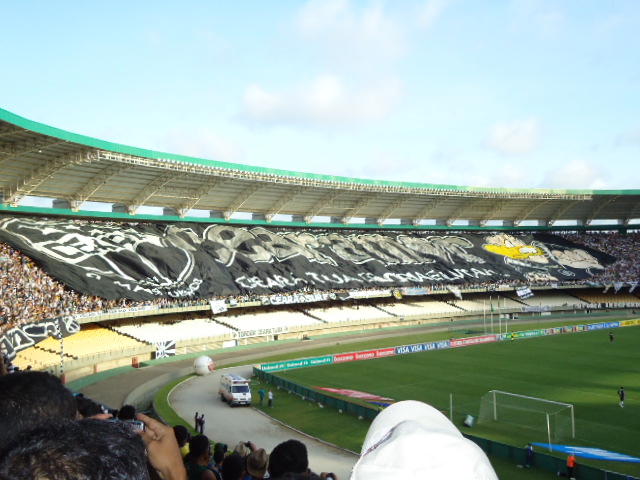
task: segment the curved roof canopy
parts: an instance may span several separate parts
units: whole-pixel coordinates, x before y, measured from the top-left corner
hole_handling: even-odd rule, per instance
[[[640,216],[640,190],[573,190],[486,188],[382,181],[321,175],[249,166],[201,159],[125,146],[75,134],[26,119],[0,108],[0,188],[4,206],[16,206],[26,196],[55,198],[76,212],[85,201],[109,203],[133,215],[142,206],[162,207],[183,217],[192,209],[212,211],[212,216],[228,219],[236,212],[246,212],[269,222],[277,214],[291,215],[293,221],[311,223],[316,216],[331,217],[334,222],[345,224],[356,218],[364,218],[366,223],[379,225],[388,221],[416,226],[425,220],[435,220],[440,226],[462,221],[482,227],[492,220],[516,226],[525,221],[534,221],[544,226],[560,221],[576,221],[580,226],[602,220],[625,225]]]

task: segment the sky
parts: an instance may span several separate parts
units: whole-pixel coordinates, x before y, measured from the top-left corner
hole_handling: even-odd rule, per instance
[[[0,0],[0,108],[29,119],[69,131],[126,145],[213,160],[294,171],[372,179],[492,187],[582,189],[639,189],[640,181],[640,0],[532,0],[258,1],[154,1],[64,2]]]

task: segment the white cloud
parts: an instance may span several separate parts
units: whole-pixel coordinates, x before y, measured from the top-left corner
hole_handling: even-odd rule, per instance
[[[528,154],[537,146],[539,134],[539,125],[536,119],[532,118],[527,120],[508,122],[499,122],[492,127],[489,132],[486,141],[487,145],[492,149],[504,155],[511,156],[520,156]]]
[[[609,175],[597,165],[585,160],[576,159],[557,168],[549,170],[545,173],[541,187],[546,188],[575,189],[604,189],[608,188],[605,180]]]
[[[405,29],[386,14],[381,3],[375,3],[359,10],[355,8],[346,0],[311,0],[298,12],[295,25],[300,34],[306,39],[315,41],[326,49],[332,58],[352,62],[363,62],[373,57],[397,58],[405,53],[407,49],[407,43],[405,37]]]
[[[420,9],[418,16],[418,24],[423,27],[429,27],[434,24],[441,15],[444,10],[451,2],[451,0],[426,0]]]
[[[333,75],[322,75],[311,82],[289,92],[277,93],[269,92],[259,85],[251,85],[245,92],[241,117],[252,123],[289,125],[294,124],[306,126],[328,126],[352,124],[378,121],[386,117],[393,109],[402,95],[402,84],[396,79],[381,80],[376,83],[362,87],[348,86],[339,78]]]

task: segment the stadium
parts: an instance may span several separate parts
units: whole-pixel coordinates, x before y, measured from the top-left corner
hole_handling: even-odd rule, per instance
[[[349,343],[410,332],[421,345],[481,338],[474,344],[514,340],[516,332],[543,328],[539,322],[555,321],[554,327],[580,325],[576,332],[590,329],[635,331],[638,317],[640,190],[567,190],[487,188],[360,179],[246,166],[130,147],[71,133],[0,110],[0,242],[2,351],[16,368],[47,371],[79,386],[95,375],[146,365],[190,364],[195,356],[209,353],[231,365],[250,353],[267,366],[271,357],[287,353],[293,358],[309,357],[308,347],[317,339],[332,345],[344,338],[343,346],[331,353],[352,352]],[[20,205],[25,198],[45,199],[50,205],[37,207]],[[409,345],[394,339],[377,347]],[[418,339],[441,331],[439,340]]]

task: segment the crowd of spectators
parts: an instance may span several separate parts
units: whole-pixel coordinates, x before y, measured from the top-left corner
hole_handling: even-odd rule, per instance
[[[213,442],[203,434],[191,436],[187,427],[179,424],[171,427],[142,413],[138,413],[130,406],[123,406],[119,412],[127,411],[127,415],[114,416],[105,406],[67,389],[58,378],[48,373],[31,371],[8,374],[0,358],[0,428],[4,434],[0,437],[0,480],[27,478],[66,480],[98,480],[108,478],[114,480],[264,480],[340,480],[334,472],[316,473],[311,469],[307,446],[301,441],[292,439],[279,443],[268,451],[251,442],[239,442],[231,452],[222,441]],[[357,480],[440,478],[477,478],[497,480],[497,476],[486,455],[475,443],[465,438],[447,417],[433,407],[421,402],[406,400],[387,407],[374,419],[364,440],[361,453],[351,472],[350,479]],[[456,474],[452,476],[451,469],[454,462]]]
[[[57,377],[44,372],[29,372],[7,373],[0,358],[0,428],[3,432],[0,442],[0,480],[19,478],[35,478],[65,480],[95,479],[132,480],[162,479],[168,480],[261,480],[266,477],[276,480],[288,478],[303,478],[309,480],[339,480],[334,473],[315,473],[310,470],[306,444],[296,440],[289,440],[276,445],[270,453],[251,442],[241,442],[231,452],[223,442],[214,443],[203,434],[191,436],[186,426],[178,424],[172,428],[146,415],[136,412],[134,407],[125,404],[116,413],[101,404],[80,394],[75,395],[63,385]]]
[[[616,257],[616,262],[608,266],[601,272],[596,273],[593,277],[593,281],[600,282],[604,284],[611,284],[617,282],[636,282],[640,281],[640,233],[635,232],[623,234],[617,233],[607,233],[586,232],[582,233],[568,233],[561,235],[565,238],[578,244],[581,244]]]
[[[10,328],[46,319],[91,312],[101,312],[116,308],[152,307],[165,308],[191,306],[207,306],[210,300],[223,300],[228,304],[237,304],[245,302],[260,301],[261,296],[251,293],[226,297],[219,296],[209,299],[192,299],[188,298],[176,299],[162,298],[146,301],[134,301],[122,298],[117,300],[108,300],[95,296],[81,294],[70,289],[46,273],[29,258],[21,252],[0,242],[0,333]],[[637,282],[640,278],[640,234],[636,233],[621,234],[596,232],[584,233],[576,233],[568,232],[561,235],[566,239],[615,256],[617,261],[603,270],[594,270],[592,278],[577,283],[600,282],[606,284],[618,282]],[[506,280],[490,283],[484,282],[460,284],[454,286],[459,289],[478,288],[492,289],[504,284]],[[293,295],[303,293],[348,293],[348,290],[335,289],[331,290],[319,290],[307,287],[299,291],[286,293],[283,295]],[[453,286],[444,284],[428,285],[429,291],[444,292]],[[529,285],[522,281],[510,280],[509,284],[514,287]],[[552,282],[545,280],[547,286]],[[360,290],[377,290],[373,288]]]

